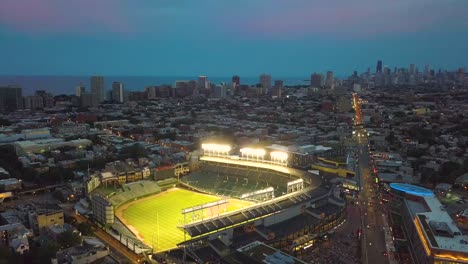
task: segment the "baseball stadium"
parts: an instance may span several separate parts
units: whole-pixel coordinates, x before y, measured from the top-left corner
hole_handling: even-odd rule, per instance
[[[334,196],[332,191],[323,186],[321,179],[318,175],[288,167],[288,153],[275,151],[268,152],[263,149],[249,148],[241,148],[237,155],[232,155],[231,146],[211,143],[202,144],[201,155],[191,161],[191,171],[176,169],[171,177],[157,181],[141,181],[125,184],[122,190],[113,193],[112,188],[103,196],[104,187],[97,188],[108,205],[112,207],[115,218],[112,229],[119,229],[120,237],[124,228],[134,239],[132,247],[128,246],[128,237],[126,241],[128,247],[138,253],[150,248],[153,253],[177,250],[183,251],[184,255],[198,262],[204,262],[213,256],[222,257],[228,255],[232,248],[243,246],[252,241],[261,241],[272,246],[297,255],[302,249],[311,247],[316,239],[340,224],[344,219],[344,201]]]

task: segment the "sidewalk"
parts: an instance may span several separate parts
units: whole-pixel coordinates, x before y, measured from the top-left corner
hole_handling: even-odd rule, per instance
[[[390,264],[398,264],[398,262],[395,258],[393,253],[395,252],[395,249],[393,241],[393,237],[387,219],[387,215],[385,214],[382,215],[384,226],[384,231],[386,248],[388,253],[388,259]]]

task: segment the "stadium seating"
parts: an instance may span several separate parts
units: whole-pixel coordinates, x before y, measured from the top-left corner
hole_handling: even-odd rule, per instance
[[[249,167],[237,166],[235,167],[224,164],[205,163],[201,170],[193,172],[180,180],[186,184],[200,190],[222,196],[239,198],[243,194],[252,192],[270,187],[274,188],[276,197],[283,195],[287,190],[287,182],[297,179],[296,178],[288,174],[266,169]]]
[[[111,203],[111,204],[117,207],[122,204],[128,201],[133,199],[150,195],[155,194],[161,192],[161,188],[156,182],[152,181],[140,181],[131,183],[124,185],[122,189],[111,196],[107,198]]]

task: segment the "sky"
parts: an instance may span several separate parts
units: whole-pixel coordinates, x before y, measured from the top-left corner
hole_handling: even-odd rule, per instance
[[[347,76],[355,70],[363,73],[369,66],[374,71],[377,59],[383,60],[383,65],[405,67],[414,62],[422,70],[427,63],[433,68],[453,70],[461,66],[468,67],[468,0],[397,0],[387,1],[365,0],[223,0],[68,0],[0,0],[0,75],[88,75],[92,74],[138,76],[229,76],[236,74],[243,76],[256,76],[263,72],[278,76],[308,76],[312,73],[333,70],[336,75]]]

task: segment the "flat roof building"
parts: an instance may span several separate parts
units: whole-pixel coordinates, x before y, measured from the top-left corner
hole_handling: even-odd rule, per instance
[[[406,184],[397,184],[393,183],[389,185],[394,196],[391,203],[392,213],[400,215],[402,220],[404,229],[406,236],[410,243],[410,249],[415,263],[468,263],[468,236],[462,234],[460,230],[453,220],[431,190],[422,187]]]

